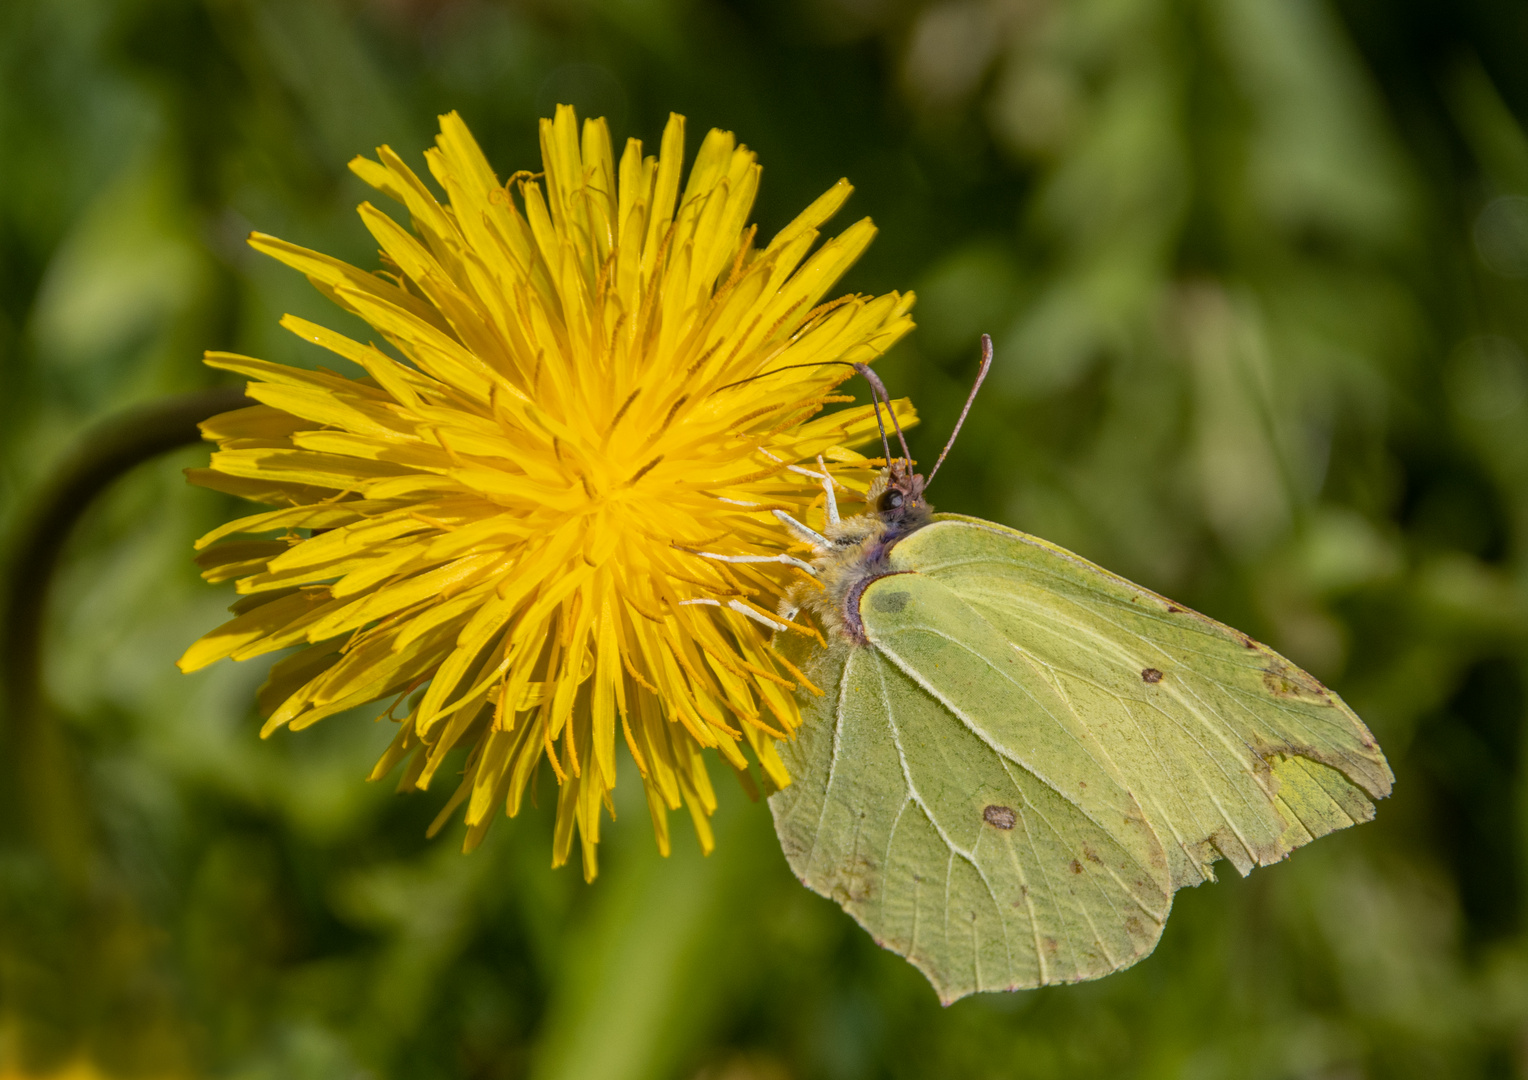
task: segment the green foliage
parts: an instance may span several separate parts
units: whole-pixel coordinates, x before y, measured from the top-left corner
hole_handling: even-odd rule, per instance
[[[85,424],[123,405],[203,383],[203,347],[310,365],[320,360],[275,325],[283,311],[345,325],[301,279],[243,247],[251,227],[371,265],[345,161],[381,142],[417,154],[440,111],[459,108],[502,174],[537,161],[535,119],[563,99],[651,141],[671,109],[739,133],[766,167],[757,217],[765,236],[842,174],[883,230],[849,288],[918,288],[920,329],[879,370],[924,411],[913,450],[930,458],[961,406],[983,329],[998,342],[993,377],[931,495],[938,506],[1025,528],[1255,635],[1336,689],[1375,731],[1398,776],[1376,819],[1253,875],[1186,891],[1151,958],[1101,982],[939,1004],[922,978],[790,876],[761,807],[724,792],[716,854],[703,860],[687,838],[659,861],[639,802],[618,804],[598,885],[546,869],[548,774],[539,811],[497,830],[473,858],[422,838],[437,798],[399,798],[361,778],[390,732],[361,714],[260,743],[249,703],[261,672],[233,664],[182,677],[171,664],[229,600],[195,579],[188,543],[232,508],[179,480],[196,451],[139,470],[93,507],[65,549],[44,640],[45,684],[62,752],[18,756],[18,716],[4,716],[0,816],[0,1069],[19,1057],[45,1071],[83,1048],[111,1072],[259,1077],[1495,1077],[1528,1074],[1523,773],[1528,581],[1528,218],[1528,33],[1516,4],[1325,0],[797,0],[7,0],[0,9],[0,522],[13,536]]]

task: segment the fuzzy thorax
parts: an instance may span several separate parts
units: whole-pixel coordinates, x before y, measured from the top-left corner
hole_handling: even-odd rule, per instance
[[[866,494],[867,511],[826,526],[823,533],[831,545],[817,550],[813,563],[821,589],[801,585],[790,598],[790,602],[813,613],[832,639],[865,644],[857,606],[862,592],[871,581],[890,572],[888,555],[896,542],[932,521],[932,509],[922,497],[922,478],[906,470],[883,470]],[[900,494],[899,501],[888,498]]]

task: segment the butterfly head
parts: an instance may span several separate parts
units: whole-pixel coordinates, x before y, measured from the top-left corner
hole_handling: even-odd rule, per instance
[[[872,402],[888,467],[867,495],[873,510],[888,527],[901,526],[902,533],[927,523],[932,514],[924,496],[926,487],[940,468],[963,424],[992,363],[993,347],[990,335],[981,336],[982,356],[978,373],[958,420],[927,479],[913,471],[911,456],[890,398],[880,378],[863,363],[854,364],[855,369],[869,382],[873,392]],[[882,404],[886,408],[902,452],[901,458],[894,457],[881,414]]]
[[[914,472],[910,462],[905,459],[894,459],[871,490],[868,496],[872,511],[891,532],[905,532],[927,523],[933,511],[924,497],[925,481],[923,476]]]

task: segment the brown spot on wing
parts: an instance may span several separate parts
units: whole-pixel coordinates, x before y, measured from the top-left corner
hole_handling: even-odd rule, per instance
[[[1008,806],[994,805],[987,805],[983,811],[983,818],[986,823],[1000,830],[1008,831],[1013,829],[1017,822],[1017,816],[1014,810]]]
[[[1274,743],[1258,738],[1252,748],[1256,758],[1254,768],[1260,782],[1271,796],[1277,794],[1278,784],[1272,773],[1273,767],[1282,759],[1298,757],[1334,769],[1374,799],[1384,798],[1391,792],[1387,776],[1377,776],[1372,769],[1363,768],[1366,762],[1346,754],[1324,751],[1310,744],[1282,740]],[[1374,746],[1372,737],[1362,742],[1365,747]]]
[[[1160,682],[1163,677],[1163,673],[1158,669],[1151,667],[1146,667],[1141,672],[1141,677],[1143,681],[1149,684],[1154,684]]]
[[[1274,657],[1263,671],[1262,680],[1269,693],[1276,697],[1291,700],[1300,700],[1324,704],[1331,704],[1330,694],[1321,683],[1304,671]]]

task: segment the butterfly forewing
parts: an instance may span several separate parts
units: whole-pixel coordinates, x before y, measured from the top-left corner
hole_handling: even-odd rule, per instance
[[[1163,599],[1042,540],[986,522],[940,515],[942,519],[910,536],[892,551],[892,566],[938,582],[960,597],[1019,654],[1045,671],[1076,717],[1097,737],[1168,849],[1174,888],[1203,881],[1215,859],[1224,856],[1241,872],[1276,861],[1312,838],[1373,816],[1373,800],[1389,794],[1392,775],[1370,732],[1343,702],[1306,673],[1243,634]]]

